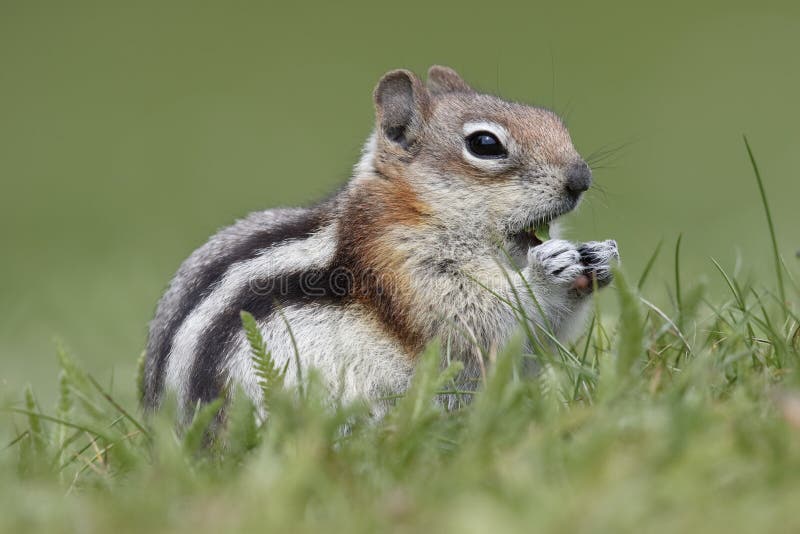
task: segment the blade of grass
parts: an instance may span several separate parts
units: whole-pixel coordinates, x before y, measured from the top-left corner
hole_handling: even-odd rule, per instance
[[[13,408],[4,411],[10,412],[28,416],[34,416],[44,420],[63,425],[75,429],[79,429],[102,438],[110,442],[115,440],[114,438],[104,433],[89,427],[71,422],[44,414],[23,409]]]
[[[720,272],[734,297],[740,309],[743,310],[745,309],[745,304],[739,292],[730,277],[721,265],[712,257],[711,260],[714,264],[718,271]]]
[[[735,282],[727,273],[721,265],[713,258],[711,259],[715,266],[721,274],[732,293],[739,309],[743,316],[749,315],[743,295]],[[747,321],[748,339],[754,338],[755,334],[751,324]],[[753,347],[752,346],[752,342],[748,343]]]
[[[11,448],[19,442],[30,434],[30,430],[25,430],[5,446],[3,450]]]
[[[675,334],[681,342],[688,353],[692,356],[693,351],[690,345],[679,328],[665,313],[652,303],[643,297],[639,297],[640,302],[641,302],[667,323],[671,330],[673,330]]]
[[[620,384],[625,383],[633,374],[635,364],[642,356],[644,352],[644,325],[639,303],[639,297],[627,283],[621,270],[615,269],[614,273],[617,281],[618,295],[620,306],[620,317],[618,329],[618,340],[615,367],[616,378]]]
[[[293,352],[296,368],[296,377],[298,390],[302,398],[305,396],[303,380],[303,373],[301,367],[301,361],[299,348],[297,342],[290,324],[284,313],[282,308],[276,300],[276,308],[280,316],[286,327],[293,348]]]
[[[674,260],[675,292],[676,303],[678,314],[678,324],[681,324],[682,310],[683,310],[682,303],[681,289],[680,270],[680,251],[682,239],[682,233],[678,236],[676,244]]]
[[[218,398],[206,404],[198,404],[194,416],[183,437],[183,448],[186,453],[193,455],[204,449],[204,446],[210,446],[215,436],[213,426],[225,402],[225,398]]]
[[[131,415],[108,393],[100,385],[93,376],[87,373],[87,377],[90,382],[107,401],[126,419],[129,420],[148,440],[152,438],[149,433],[141,423],[140,423]]]
[[[637,283],[637,289],[641,290],[644,285],[659,254],[664,240],[660,240],[651,256],[650,257]]]
[[[591,342],[591,338],[594,331],[596,320],[597,322],[597,314],[592,319],[588,330],[586,336],[586,342],[585,342],[581,358],[581,364],[586,366],[586,361],[588,354],[588,350]],[[577,399],[579,390],[581,385],[585,383],[579,376],[575,381],[572,399],[574,400]]]
[[[767,198],[762,178],[751,148],[746,135],[742,135],[750,161],[756,178],[768,225],[772,244],[779,295],[782,301],[786,303],[786,297],[783,276],[782,263],[778,247],[773,220]]]

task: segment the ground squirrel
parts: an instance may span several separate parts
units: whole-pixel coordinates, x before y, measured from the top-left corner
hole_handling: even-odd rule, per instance
[[[556,335],[563,338],[585,322],[581,318],[594,287],[603,287],[611,281],[611,263],[619,257],[614,240],[577,244],[559,239],[540,240],[533,232],[575,208],[592,181],[591,169],[578,154],[562,121],[552,112],[476,92],[450,67],[432,66],[425,85],[412,72],[397,69],[383,76],[374,91],[376,125],[350,180],[334,197],[310,208],[269,210],[254,213],[217,233],[182,264],[158,306],[148,339],[143,404],[150,411],[159,405],[166,388],[176,394],[182,419],[190,418],[198,402],[208,402],[236,385],[257,403],[261,397],[239,311],[252,313],[277,364],[287,367],[287,384],[296,381],[293,334],[302,368],[316,368],[333,392],[342,392],[344,399],[370,398],[377,417],[387,408],[379,398],[405,391],[422,348],[437,339],[449,359],[463,361],[460,385],[473,389],[483,364],[481,355],[504,346],[519,324],[518,312],[509,304],[518,300],[529,318],[542,324],[541,309]]]

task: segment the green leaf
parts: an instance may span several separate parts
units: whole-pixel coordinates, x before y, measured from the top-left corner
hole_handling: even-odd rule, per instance
[[[38,456],[43,459],[46,452],[46,439],[44,427],[42,423],[42,419],[39,414],[38,406],[32,388],[28,384],[24,392],[30,439],[33,446],[33,449]]]
[[[644,351],[644,339],[645,327],[638,298],[620,270],[616,270],[615,275],[617,283],[620,308],[620,316],[615,369],[617,377],[622,378],[629,376],[635,362],[643,357]]]
[[[214,431],[217,430],[212,427],[222,408],[224,403],[224,398],[218,398],[211,402],[199,406],[192,421],[185,431],[183,438],[183,445],[184,451],[188,454],[193,455],[202,450],[213,441]]]
[[[283,387],[288,363],[282,368],[278,367],[266,345],[257,323],[252,315],[245,311],[241,311],[240,316],[251,350],[251,357],[255,373],[258,379],[258,384],[262,393],[263,408],[266,410],[272,394]]]
[[[226,436],[226,451],[228,459],[235,463],[240,462],[246,454],[255,449],[261,442],[261,435],[259,428],[257,410],[248,397],[241,391],[237,391],[232,400],[228,409]]]

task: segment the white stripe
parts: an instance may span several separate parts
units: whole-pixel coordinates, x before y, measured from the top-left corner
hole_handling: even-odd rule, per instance
[[[282,244],[265,249],[261,254],[250,260],[233,264],[227,271],[218,286],[191,312],[175,335],[168,360],[165,381],[167,388],[176,391],[180,405],[188,392],[192,366],[195,359],[197,342],[219,313],[230,305],[241,289],[258,280],[273,277],[279,274],[323,266],[331,261],[336,248],[336,225],[328,225],[307,238],[286,241]]]
[[[390,394],[400,393],[406,390],[413,370],[413,361],[403,356],[400,345],[387,334],[377,319],[356,303],[345,306],[299,305],[283,307],[281,319],[275,317],[260,323],[265,342],[275,363],[281,368],[288,364],[285,384],[290,387],[297,384],[298,375],[294,355],[294,343],[297,343],[302,378],[305,382],[312,369],[317,372],[333,398],[340,397],[343,402],[351,402],[359,398],[372,399]],[[249,344],[241,331],[237,336],[227,366],[231,383],[238,384],[257,406],[262,406],[261,392],[253,367]],[[290,336],[286,324],[290,325],[294,340]]]

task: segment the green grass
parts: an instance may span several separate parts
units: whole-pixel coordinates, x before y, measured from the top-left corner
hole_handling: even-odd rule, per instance
[[[435,349],[422,356],[413,386],[383,421],[370,421],[365,405],[329,405],[328,394],[310,369],[301,392],[283,388],[283,371],[276,367],[250,316],[242,315],[270,418],[259,427],[256,408],[236,394],[224,429],[214,439],[209,432],[221,403],[200,407],[191,425],[181,435],[173,431],[170,406],[146,424],[134,406],[115,399],[112,383],[105,385],[59,348],[59,392],[55,407],[41,407],[30,388],[5,410],[14,430],[0,454],[0,471],[7,482],[0,490],[4,505],[0,528],[4,531],[176,532],[338,532],[395,531],[504,532],[508,531],[785,532],[800,529],[796,507],[800,494],[800,294],[788,269],[775,248],[776,279],[752,283],[709,259],[708,268],[730,289],[728,298],[715,297],[701,284],[680,276],[680,237],[676,238],[671,309],[657,308],[648,275],[662,244],[657,247],[642,273],[618,273],[614,289],[618,303],[613,312],[597,309],[587,335],[568,346],[542,347],[540,375],[527,378],[518,371],[524,355],[519,340],[497,357],[473,403],[458,411],[446,413],[432,399],[449,387],[455,368],[441,369]],[[773,243],[775,233],[761,176],[756,174]]]

